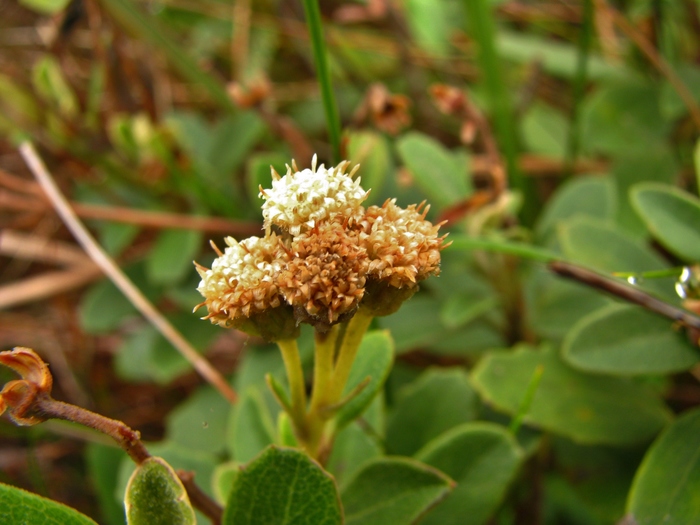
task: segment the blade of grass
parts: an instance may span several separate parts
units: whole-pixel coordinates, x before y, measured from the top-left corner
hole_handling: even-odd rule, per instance
[[[328,66],[320,12],[317,0],[303,0],[304,8],[311,39],[314,57],[328,129],[333,155],[333,163],[337,164],[341,161],[340,142],[341,129],[339,116],[335,100]]]
[[[500,143],[500,148],[505,157],[509,183],[511,187],[522,192],[524,197],[523,209],[521,211],[521,217],[526,224],[531,224],[534,220],[538,207],[531,183],[520,171],[517,164],[517,146],[512,105],[501,74],[501,61],[496,49],[496,39],[495,24],[492,9],[492,2],[488,0],[463,0],[468,19],[469,30],[479,46],[478,62],[483,75],[490,107],[495,123],[496,134]]]
[[[572,175],[579,151],[580,133],[580,124],[579,119],[581,103],[585,94],[585,90],[588,73],[587,68],[591,45],[593,30],[593,13],[592,0],[583,0],[583,16],[578,45],[577,62],[577,67],[575,77],[573,83],[573,99],[565,162],[565,176],[568,177]]]
[[[235,107],[230,98],[223,83],[217,78],[200,68],[194,60],[187,54],[186,50],[179,46],[163,32],[153,17],[148,17],[141,13],[134,3],[130,0],[100,0],[105,9],[124,27],[133,34],[163,52],[168,60],[181,75],[190,81],[201,86],[206,90],[213,101],[222,109],[228,111],[233,111]]]

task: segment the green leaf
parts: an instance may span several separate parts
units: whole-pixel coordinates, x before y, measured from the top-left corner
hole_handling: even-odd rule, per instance
[[[350,372],[343,396],[350,394],[358,385],[369,377],[370,381],[362,390],[339,410],[336,416],[337,425],[340,429],[359,416],[368,406],[382,387],[391,370],[394,354],[394,345],[390,333],[386,331],[371,331],[366,334],[361,343]]]
[[[227,440],[231,456],[239,462],[244,463],[249,461],[259,454],[263,449],[274,442],[275,428],[271,417],[260,392],[258,388],[252,386],[246,389],[236,405],[229,422]]]
[[[537,102],[530,107],[521,122],[523,138],[530,151],[547,156],[562,158],[565,153],[569,125],[567,119],[562,112],[542,103]]]
[[[491,312],[498,307],[500,302],[498,298],[491,296],[483,298],[465,294],[455,294],[450,295],[440,311],[440,318],[443,325],[447,328],[456,328],[465,325],[487,313]]]
[[[138,466],[132,475],[128,484],[125,497],[125,505],[128,525],[192,525],[196,524],[195,514],[185,489],[175,472],[162,458],[151,457]]]
[[[403,162],[411,172],[417,184],[428,197],[430,202],[439,208],[443,208],[456,203],[468,196],[470,192],[470,184],[468,180],[468,167],[463,163],[463,158],[451,152],[434,139],[417,132],[409,132],[397,140],[396,147]]]
[[[70,0],[20,0],[19,3],[30,9],[46,15],[53,15],[64,9],[68,4]]]
[[[652,439],[671,418],[671,414],[657,395],[644,386],[628,379],[583,373],[567,366],[553,350],[534,350],[522,345],[515,353],[490,354],[477,365],[472,374],[472,383],[484,400],[498,409],[512,415],[517,413],[535,369],[541,365],[544,369],[542,378],[528,413],[524,418],[525,422],[568,437],[579,443],[598,444],[627,444],[644,442]]]
[[[343,523],[342,510],[335,483],[332,477],[307,455],[299,450],[271,446],[243,468],[235,478],[222,520],[222,525],[339,525]]]
[[[118,447],[94,443],[88,443],[86,448],[85,459],[89,471],[89,475],[97,495],[101,512],[102,521],[111,525],[124,525],[125,517],[122,498],[116,499],[117,477],[114,473],[118,471],[119,465],[126,455],[124,451]]]
[[[386,441],[387,451],[391,454],[410,456],[435,437],[456,426],[477,418],[478,399],[470,383],[468,376],[460,369],[452,368],[450,369],[431,369],[425,372],[415,381],[404,388],[388,420]]]
[[[562,349],[564,359],[573,366],[580,369],[595,372],[626,375],[639,374],[664,374],[685,370],[697,363],[700,358],[697,349],[690,344],[684,334],[678,332],[674,329],[673,322],[635,306],[619,305],[613,305],[587,315],[574,325],[564,341]]]
[[[537,223],[536,230],[539,238],[545,240],[554,232],[558,224],[565,220],[578,215],[583,215],[597,218],[606,221],[614,220],[616,201],[614,184],[610,177],[585,176],[572,179],[558,188],[556,192],[548,202]]]
[[[76,97],[64,76],[60,66],[57,60],[50,56],[46,55],[41,58],[34,66],[32,73],[35,87],[40,96],[47,102],[55,107],[61,115],[68,117],[74,117],[78,110],[78,103]]]
[[[186,400],[169,414],[167,420],[167,435],[169,439],[185,447],[215,453],[220,453],[224,451],[225,444],[226,422],[228,415],[232,408],[229,402],[215,389],[209,386],[203,386],[190,395]]]
[[[579,216],[569,220],[559,226],[558,237],[565,255],[570,259],[584,265],[606,273],[623,272],[642,272],[667,268],[668,264],[659,256],[630,236],[613,226],[588,217]],[[677,299],[672,278],[640,281],[638,286],[669,300]]]
[[[0,483],[0,523],[18,525],[22,524],[31,525],[98,525],[92,519],[69,507],[18,488]]]
[[[348,133],[347,157],[357,164],[362,165],[357,175],[361,177],[362,188],[371,191],[365,205],[382,204],[382,189],[392,166],[391,155],[387,141],[381,134],[369,131],[356,131]]]
[[[192,271],[192,262],[196,255],[202,242],[202,233],[194,230],[167,230],[160,233],[146,261],[146,268],[149,279],[154,285],[167,285],[171,286],[176,284]]]
[[[446,497],[454,486],[454,482],[440,471],[409,458],[381,458],[369,461],[349,483],[341,495],[345,511],[347,525],[408,525],[414,523],[433,506]]]
[[[698,441],[700,434],[700,410],[696,409],[686,414],[669,427],[655,442],[648,451],[636,475],[628,497],[627,510],[637,525],[686,525],[700,522],[700,445]]]
[[[665,185],[650,183],[643,183],[634,186],[630,192],[630,198],[634,208],[644,222],[652,236],[675,255],[684,260],[690,262],[700,261],[700,199],[693,196],[679,189]]]
[[[407,0],[404,4],[405,18],[413,38],[418,45],[429,53],[439,55],[446,55],[451,47],[450,34],[451,19],[455,15],[447,8],[455,5],[448,2],[429,0]]]
[[[234,481],[240,471],[240,464],[234,461],[231,461],[220,464],[215,469],[212,478],[212,486],[216,499],[220,504],[224,505],[228,499]]]
[[[417,459],[440,470],[454,479],[458,484],[444,502],[426,516],[421,523],[427,525],[460,525],[464,524],[477,525],[485,523],[493,514],[504,497],[509,485],[513,480],[522,459],[523,455],[513,436],[502,427],[492,423],[475,422],[463,424],[451,430],[432,441],[416,454]]]
[[[377,436],[373,436],[366,428],[366,421],[362,426],[357,422],[353,422],[342,430],[335,438],[332,451],[327,464],[328,471],[332,473],[340,487],[344,488],[350,478],[355,476],[358,471],[366,461],[383,455],[382,447]]]

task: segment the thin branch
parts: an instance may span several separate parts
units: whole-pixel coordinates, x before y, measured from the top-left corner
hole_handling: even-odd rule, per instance
[[[162,315],[97,243],[77,217],[62,194],[30,142],[22,142],[19,149],[26,163],[50,199],[58,214],[91,258],[96,263],[131,302],[148,320],[192,365],[196,370],[230,402],[236,403],[237,395],[224,378],[206,359],[197,352],[177,329]]]
[[[639,289],[577,265],[562,261],[554,261],[549,263],[549,269],[563,277],[574,280],[591,287],[611,294],[628,302],[641,306],[646,309],[657,314],[679,323],[686,327],[700,330],[700,318],[684,310],[667,303]]]

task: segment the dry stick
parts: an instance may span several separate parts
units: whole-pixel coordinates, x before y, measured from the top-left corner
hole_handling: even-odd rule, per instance
[[[208,517],[213,525],[220,525],[223,514],[223,510],[220,505],[202,490],[194,481],[194,473],[190,471],[178,470],[176,472],[187,492],[192,505]]]
[[[650,42],[633,26],[629,22],[623,15],[613,8],[608,6],[607,9],[613,18],[615,23],[637,46],[657,70],[667,78],[682,100],[688,109],[696,127],[700,128],[700,106],[697,104],[693,95],[683,81],[660,55]]]
[[[236,403],[237,395],[224,378],[209,362],[196,351],[182,335],[153,305],[101,248],[79,220],[60,191],[30,142],[23,142],[19,149],[26,163],[50,199],[54,207],[66,225],[91,258],[105,273],[130,301],[167,340],[189,361],[199,374],[220,392],[229,402]]]
[[[650,311],[658,314],[688,327],[700,330],[700,318],[686,311],[662,301],[639,289],[615,280],[574,264],[561,261],[554,261],[549,264],[549,268],[560,276],[574,280],[616,296],[629,302],[641,306]]]

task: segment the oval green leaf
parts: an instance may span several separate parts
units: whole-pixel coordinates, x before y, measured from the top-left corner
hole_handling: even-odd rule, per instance
[[[54,525],[98,525],[92,519],[67,506],[6,484],[0,483],[0,523],[9,524]]]
[[[432,441],[416,454],[417,459],[440,470],[454,479],[458,484],[450,495],[420,522],[426,525],[479,525],[485,523],[498,507],[516,473],[522,459],[523,455],[513,436],[502,427],[493,423],[471,422],[454,428]]]
[[[700,523],[700,441],[700,410],[696,409],[680,418],[663,433],[650,448],[636,474],[628,498],[627,509],[632,518],[632,523],[639,525],[684,525]]]
[[[675,331],[672,322],[635,306],[619,305],[612,305],[587,315],[574,325],[563,342],[562,353],[565,360],[576,368],[596,372],[627,375],[642,374],[664,374],[688,369],[700,360],[700,355],[683,334]]]
[[[634,186],[630,192],[631,203],[653,237],[659,241],[664,247],[683,260],[690,262],[700,261],[700,200],[693,196],[679,189],[670,186],[657,183],[642,183]]]
[[[451,428],[477,418],[478,399],[470,383],[468,376],[461,369],[454,368],[450,369],[432,369],[425,372],[414,382],[406,387],[390,415],[387,427],[386,445],[388,453],[400,455],[411,456],[429,441]]]
[[[626,378],[622,378],[584,373],[566,365],[553,350],[537,351],[524,346],[513,353],[501,353],[488,355],[475,368],[472,375],[472,384],[485,400],[500,410],[512,415],[517,413],[536,369],[541,366],[544,370],[540,383],[524,421],[531,424],[568,437],[577,442],[587,444],[611,444],[618,445],[644,442],[652,439],[671,419],[671,413],[656,394],[644,386]]]
[[[343,523],[342,511],[335,483],[332,477],[307,455],[299,450],[271,446],[264,451],[254,460],[243,468],[234,480],[222,521],[223,525],[339,525]]]
[[[162,458],[152,457],[137,467],[130,479],[126,489],[125,502],[128,525],[196,525],[196,518],[185,489],[175,472]]]
[[[453,481],[440,471],[414,460],[406,458],[380,458],[367,463],[348,484],[342,495],[343,504],[345,508],[347,525],[408,525],[414,523],[431,508],[447,496],[454,485]]]
[[[368,406],[382,387],[391,370],[394,356],[394,345],[389,331],[373,331],[366,334],[361,343],[350,373],[343,395],[348,395],[362,383],[366,378],[370,378],[366,386],[354,397],[347,402],[337,413],[337,424],[340,429],[359,416]]]
[[[227,431],[227,439],[231,455],[237,462],[244,463],[250,461],[266,447],[274,442],[275,428],[273,421],[259,388],[251,386],[243,394],[231,414]]]
[[[361,165],[358,175],[361,179],[363,188],[371,191],[365,206],[372,204],[382,204],[382,190],[391,165],[391,153],[386,138],[379,133],[368,131],[356,131],[348,133],[348,153],[347,158],[353,159],[353,162]]]
[[[397,141],[397,150],[403,162],[411,172],[417,184],[429,198],[430,202],[441,208],[451,205],[465,198],[470,192],[467,169],[460,159],[434,139],[417,132],[409,132]]]

